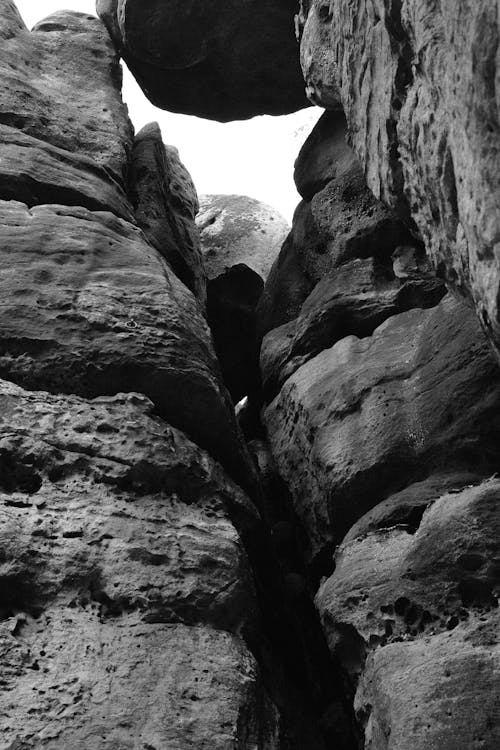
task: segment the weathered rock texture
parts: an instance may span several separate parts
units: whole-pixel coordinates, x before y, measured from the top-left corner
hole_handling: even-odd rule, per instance
[[[500,421],[500,372],[497,360],[471,306],[446,293],[410,221],[402,190],[402,173],[389,173],[397,164],[397,151],[389,151],[399,131],[390,119],[399,108],[395,98],[377,121],[394,76],[403,76],[406,67],[390,68],[390,61],[406,59],[405,35],[394,19],[400,6],[408,18],[410,3],[392,3],[392,17],[381,4],[333,1],[313,4],[301,43],[309,84],[324,105],[333,108],[319,122],[300,153],[294,174],[303,199],[297,210],[291,232],[268,279],[259,308],[262,377],[267,404],[263,414],[274,462],[295,510],[294,524],[280,519],[273,528],[281,556],[297,591],[294,539],[299,541],[306,583],[313,590],[330,651],[346,675],[345,694],[352,701],[358,732],[354,746],[375,750],[494,748],[500,743],[498,607],[500,580],[498,520]],[[346,120],[336,109],[341,103],[341,87],[351,138],[367,171],[368,185],[346,138]],[[428,201],[444,186],[438,180],[432,188],[420,185]],[[433,36],[421,51],[424,62],[437,41]],[[388,28],[393,40],[386,50],[382,43]],[[461,263],[452,241],[448,246],[456,262]],[[309,3],[304,2],[299,23],[306,18]],[[420,166],[433,170],[430,156]],[[368,129],[371,141],[359,146]],[[420,6],[410,5],[415,19]],[[377,177],[383,186],[372,192]],[[368,45],[366,29],[373,26]]]
[[[198,195],[174,148],[165,146],[155,124],[134,135],[121,98],[119,60],[103,25],[88,15],[60,12],[27,31],[11,0],[0,0],[0,308],[0,750],[123,750],[327,750],[492,750],[500,745],[498,606],[500,591],[499,499],[500,369],[472,308],[448,293],[433,269],[474,300],[483,325],[497,342],[498,124],[494,83],[498,37],[494,2],[302,1],[297,21],[309,94],[329,109],[305,143],[294,168],[302,199],[287,238],[280,218],[258,203],[234,196],[205,198],[197,225]],[[169,108],[225,119],[288,111],[303,105],[291,32],[294,3],[103,0],[97,4],[113,39],[152,99]],[[235,400],[250,394],[254,420],[262,402],[256,356],[260,337],[266,405],[247,451],[220,370]],[[207,315],[221,362],[220,369],[203,310],[208,276]]]
[[[473,469],[495,470],[498,462],[500,395],[497,364],[473,314],[465,305],[447,297],[438,307],[428,311],[416,309],[390,318],[368,338],[347,337],[322,352],[301,367],[288,379],[277,397],[267,409],[265,418],[280,471],[290,486],[297,511],[306,525],[310,539],[311,558],[322,553],[329,541],[338,542],[357,519],[391,492],[438,467],[460,465]]]
[[[369,2],[354,0],[315,0],[304,4],[309,11],[302,38],[302,65],[310,97],[327,108],[343,105],[348,121],[351,141],[362,162],[370,189],[381,199],[415,221],[435,266],[452,286],[473,299],[481,320],[498,349],[500,338],[498,235],[500,231],[500,191],[499,172],[500,124],[498,114],[498,4],[493,0],[435,3],[430,0]]]
[[[364,533],[351,534],[336,553],[336,572],[319,589],[317,602],[331,646],[356,684],[361,673],[355,704],[358,716],[365,729],[365,748],[425,748],[435,747],[464,750],[475,746],[493,748],[500,742],[498,680],[500,653],[498,641],[498,599],[500,595],[500,553],[498,508],[500,485],[496,479],[462,489],[463,480],[454,486],[450,480],[435,498],[424,482],[414,489],[413,497],[428,504],[420,509],[421,521],[414,527],[393,525],[392,516],[379,513],[377,528]]]
[[[259,331],[261,335],[296,318],[299,314],[303,303],[319,282],[344,263],[355,258],[375,257],[388,260],[399,246],[415,246],[415,241],[404,224],[368,190],[359,162],[346,142],[346,124],[342,115],[331,115],[320,120],[303,146],[295,165],[295,177],[298,189],[305,198],[296,209],[291,230],[269,275],[258,310]]]
[[[21,200],[30,206],[42,203],[60,203],[87,207],[92,210],[110,210],[122,218],[132,219],[132,211],[127,199],[127,168],[133,140],[133,131],[120,95],[121,73],[117,55],[99,20],[91,16],[60,11],[28,32],[11,0],[3,0],[0,24],[0,64],[1,74],[0,97],[0,198]]]
[[[0,566],[2,683],[0,691],[2,747],[57,748],[73,744],[80,748],[135,747],[233,747],[237,741],[244,747],[279,748],[279,715],[262,688],[257,665],[240,636],[255,625],[258,610],[247,556],[231,520],[231,513],[247,527],[256,515],[249,502],[206,453],[152,414],[153,406],[144,396],[122,395],[88,402],[75,397],[25,391],[13,384],[1,382],[0,498],[2,521],[0,539],[2,554]]]
[[[284,595],[280,569],[266,528],[253,502],[261,501],[255,469],[240,434],[203,313],[205,279],[194,218],[198,207],[196,192],[174,149],[163,145],[157,126],[150,126],[135,137],[120,95],[120,67],[107,32],[97,18],[62,11],[27,31],[11,0],[0,0],[0,128],[0,244],[2,256],[0,335],[0,740],[1,750],[75,747],[102,750],[119,747],[146,750],[200,748],[271,750],[326,750],[320,725],[349,724],[330,669],[317,670],[317,663],[330,664],[325,642],[312,657],[307,651],[305,626]]]
[[[224,379],[235,402],[258,391],[260,387],[258,346],[256,330],[256,306],[260,299],[265,281],[290,228],[279,212],[269,206],[249,197],[232,195],[208,195],[201,197],[197,224],[200,230],[203,259],[208,279],[207,292],[208,296],[207,309],[208,321],[214,337],[215,349],[219,359]]]
[[[150,100],[162,108],[222,121],[247,118],[260,114],[285,114],[307,106],[294,31],[295,0],[277,0],[265,3],[258,0],[242,3],[235,0],[206,3],[195,0],[155,0],[146,5],[138,0],[98,0],[97,9],[117,47]]]
[[[3,238],[3,315],[0,321],[0,374],[26,387],[91,396],[134,390],[145,393],[154,401],[160,415],[208,448],[244,485],[251,472],[237,433],[236,424],[225,389],[221,382],[208,328],[194,297],[173,273],[155,248],[148,244],[138,229],[109,213],[59,206],[39,206],[29,209],[23,204],[12,201],[0,203],[0,216]]]
[[[154,123],[143,128],[135,137],[132,155],[131,174],[131,197],[137,222],[152,245],[158,249],[184,284],[204,303],[206,299],[206,277],[199,244],[199,233],[194,222],[199,208],[198,196],[190,175],[180,161],[178,151],[173,147],[164,145],[159,126]]]

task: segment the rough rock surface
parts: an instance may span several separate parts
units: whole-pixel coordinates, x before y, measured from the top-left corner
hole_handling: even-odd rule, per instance
[[[178,152],[174,147],[163,145],[161,132],[157,123],[152,123],[141,130],[135,137],[131,160],[130,191],[136,220],[151,244],[156,247],[166,259],[178,277],[204,304],[206,300],[206,281],[200,248],[199,234],[194,221],[199,208],[197,192],[190,176],[180,160]]]
[[[399,246],[414,245],[414,240],[406,227],[379,201],[375,199],[367,187],[359,165],[354,161],[346,145],[341,153],[342,159],[350,165],[344,172],[339,165],[339,173],[309,201],[302,201],[296,209],[290,234],[285,242],[268,278],[258,309],[258,326],[261,335],[297,317],[302,305],[317,283],[339,266],[355,258],[377,257],[388,259]],[[321,186],[323,173],[312,168],[308,180],[317,185]],[[315,183],[314,174],[319,177]]]
[[[0,690],[2,747],[58,748],[72,744],[80,748],[137,747],[215,747],[228,750],[237,742],[249,748],[279,748],[279,715],[262,688],[258,666],[239,636],[255,626],[258,611],[248,560],[230,516],[248,527],[257,517],[249,502],[210,457],[179,432],[153,416],[153,405],[144,397],[131,394],[86,401],[74,396],[51,396],[46,393],[26,392],[11,383],[1,382],[0,500],[2,521],[0,539],[2,554],[0,566],[2,683]]]
[[[308,90],[315,103],[328,107],[344,106],[348,121],[351,141],[365,169],[368,185],[376,195],[415,221],[438,271],[456,288],[473,299],[484,326],[498,348],[500,344],[500,333],[498,236],[500,231],[500,179],[499,175],[500,123],[498,113],[498,7],[495,0],[435,3],[431,0],[411,1],[313,0],[303,33],[301,57]]]
[[[51,16],[29,32],[22,21],[12,0],[3,0],[0,22],[0,198],[21,200],[30,205],[49,202],[83,206],[92,209],[108,209],[125,218],[132,218],[132,211],[127,199],[127,166],[132,147],[133,131],[120,95],[121,73],[117,54],[99,20],[88,15],[62,11]]]
[[[391,316],[413,308],[429,308],[435,306],[447,292],[442,282],[431,276],[425,268],[425,260],[415,257],[413,274],[401,278],[394,273],[394,262],[377,262],[374,258],[356,259],[340,266],[325,276],[315,287],[302,306],[299,316],[293,321],[270,331],[263,339],[260,358],[263,384],[267,397],[274,397],[287,378],[313,357],[348,335],[363,337],[369,336],[382,322]]]
[[[138,0],[97,0],[97,9],[117,47],[149,99],[158,107],[222,121],[248,118],[260,114],[285,114],[307,106],[294,29],[295,0],[275,0],[266,3],[256,0],[242,3],[236,0],[201,3],[196,0],[153,0],[146,5]]]
[[[352,150],[346,143],[347,125],[344,112],[325,112],[315,126],[302,147],[295,163],[294,178],[297,189],[304,200],[309,201],[332,180],[347,175],[358,166],[357,158]]]
[[[264,413],[274,455],[280,472],[290,488],[296,510],[308,534],[310,560],[327,551],[329,543],[340,540],[355,521],[385,497],[436,468],[457,465],[469,469],[498,467],[500,389],[498,383],[498,367],[473,313],[448,295],[439,306],[427,311],[417,309],[389,318],[369,338],[346,337],[296,370]]]
[[[249,461],[240,443],[235,420],[226,392],[220,381],[218,366],[211,346],[210,333],[195,299],[176,277],[156,250],[147,244],[140,230],[108,213],[58,206],[39,206],[29,209],[23,204],[12,201],[0,203],[0,225],[3,239],[2,314],[0,321],[0,374],[26,387],[91,396],[138,390],[151,398],[161,416],[186,432],[226,465],[236,478],[247,487],[251,471]]]
[[[425,482],[414,488],[413,495],[426,504],[416,527],[393,525],[391,514],[379,513],[379,525],[363,534],[360,529],[341,545],[336,555],[336,572],[319,588],[317,602],[331,648],[350,673],[354,684],[361,678],[355,705],[365,732],[365,749],[445,747],[446,748],[495,747],[500,740],[500,699],[496,688],[500,663],[500,645],[498,641],[498,599],[500,595],[500,527],[498,513],[500,483],[495,479],[461,489],[462,481],[455,486],[448,477],[448,490],[429,494]]]
[[[215,349],[220,362],[224,380],[235,402],[239,402],[243,397],[254,394],[259,388],[260,379],[258,369],[258,347],[256,331],[256,307],[262,293],[264,282],[289,230],[288,224],[278,211],[252,198],[234,195],[207,195],[201,197],[197,224],[200,230],[203,258],[208,280],[207,292],[208,296],[207,309],[208,321],[214,337]]]

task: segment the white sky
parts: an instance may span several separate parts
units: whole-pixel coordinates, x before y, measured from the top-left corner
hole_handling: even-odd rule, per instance
[[[222,124],[193,117],[174,114],[155,108],[145,97],[130,73],[125,68],[123,97],[129,108],[131,119],[137,131],[147,123],[155,120],[159,122],[165,142],[178,147],[182,159],[192,175],[199,193],[233,193],[249,195],[276,207],[290,222],[295,207],[300,199],[293,184],[293,164],[301,146],[322,112],[319,108],[310,108],[285,117],[257,117],[247,121]],[[15,0],[28,28],[56,10],[69,9],[95,14],[95,0]]]

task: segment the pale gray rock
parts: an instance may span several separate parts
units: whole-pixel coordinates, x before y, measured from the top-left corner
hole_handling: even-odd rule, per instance
[[[224,380],[235,403],[259,390],[258,347],[256,328],[256,308],[262,293],[264,283],[289,231],[288,224],[278,211],[250,197],[234,195],[207,195],[201,197],[197,224],[200,230],[203,258],[208,280],[207,292],[208,296],[207,309],[208,321],[213,334],[216,353],[220,362]]]
[[[196,220],[200,233],[204,263],[209,281],[216,278],[237,265],[244,264],[258,275],[265,281],[287,235],[290,228],[283,216],[274,208],[248,196],[232,195],[201,195],[200,200],[200,208]]]

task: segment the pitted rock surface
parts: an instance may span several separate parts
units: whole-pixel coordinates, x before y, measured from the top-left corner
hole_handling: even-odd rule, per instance
[[[484,747],[494,747],[500,738],[497,718],[500,707],[499,697],[493,685],[497,682],[500,656],[498,637],[498,601],[500,594],[500,556],[498,506],[500,483],[495,479],[462,489],[463,479],[455,484],[448,480],[448,490],[434,498],[425,483],[415,486],[414,494],[427,504],[417,528],[386,524],[343,542],[336,555],[336,571],[320,588],[316,599],[331,648],[350,673],[354,685],[359,684],[355,705],[365,736],[365,748],[419,747],[471,748],[480,740]],[[352,657],[357,648],[359,658],[357,662]]]
[[[153,404],[142,396],[131,394],[86,401],[77,397],[25,391],[10,383],[0,383],[1,418],[0,466],[2,623],[0,637],[3,667],[0,694],[2,747],[16,746],[59,748],[70,742],[81,748],[109,747],[110,742],[133,748],[137,743],[182,748],[190,741],[196,746],[230,748],[236,740],[251,748],[263,732],[268,743],[257,747],[278,747],[278,716],[261,685],[257,665],[237,634],[248,634],[259,618],[248,559],[231,517],[243,528],[253,526],[258,518],[249,501],[213,460],[178,431],[153,416]]]
[[[194,297],[175,276],[157,250],[148,244],[140,230],[108,213],[61,206],[39,206],[29,209],[23,204],[12,201],[0,203],[0,227],[3,239],[2,250],[4,262],[2,316],[0,322],[0,371],[2,376],[28,388],[79,394],[88,397],[131,391],[144,393],[151,398],[161,416],[205,447],[226,466],[237,480],[248,487],[253,486],[253,470],[240,439],[230,400],[221,382],[208,327]]]
[[[363,165],[370,190],[407,217],[413,216],[435,265],[449,283],[473,300],[483,324],[498,349],[500,338],[498,233],[500,226],[500,183],[498,157],[500,141],[497,80],[499,20],[497,3],[493,0],[436,3],[431,0],[412,1],[312,0],[303,32],[301,50],[302,66],[311,99],[329,108],[344,105],[351,141]]]
[[[200,209],[196,220],[200,233],[204,263],[209,280],[213,280],[237,265],[244,264],[265,281],[273,264],[290,229],[287,222],[277,210],[261,202],[247,196],[233,195],[201,195],[200,200]]]

